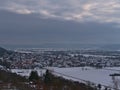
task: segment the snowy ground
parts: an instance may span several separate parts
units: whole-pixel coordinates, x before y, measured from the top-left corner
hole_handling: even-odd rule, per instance
[[[13,73],[17,73],[17,74],[22,76],[29,77],[31,72],[32,71],[36,69],[12,69],[11,72]],[[39,76],[41,76],[47,71],[44,69],[40,69],[38,70],[37,68],[36,72],[37,71]]]
[[[108,68],[108,70],[103,69],[97,69],[88,67],[82,68],[83,67],[68,68],[59,68],[53,67],[48,69],[52,70],[55,75],[60,76],[64,78],[76,81],[83,82],[83,83],[87,81],[89,81],[96,84],[96,85],[99,84],[107,86],[114,87],[113,80],[111,76],[110,75],[110,74],[119,73],[120,73],[119,71],[113,71],[116,69],[116,70],[120,70],[120,68],[112,68]],[[13,69],[12,72],[14,72],[20,75],[25,76],[29,76],[29,75],[31,71],[32,70],[26,69],[20,69],[22,70],[17,69]],[[42,70],[37,70],[39,75],[43,75],[44,72],[45,74],[45,68],[44,70],[40,69]],[[116,77],[115,78],[118,83],[119,86],[120,84],[120,77],[118,76]],[[109,70],[110,69],[115,69],[113,70]]]
[[[96,84],[101,84],[107,86],[111,86],[109,87],[113,86],[111,87],[115,86],[113,84],[112,76],[111,78],[110,74],[119,73],[118,71],[114,71],[101,69],[89,69],[75,68],[55,68],[54,71],[57,72],[59,72],[55,75],[62,76],[62,75],[58,73],[62,73],[62,74],[70,76],[71,77],[63,76],[64,78],[73,80],[83,82],[85,81],[81,81],[83,80],[88,81],[92,82]],[[116,77],[117,80],[118,78],[120,82],[120,78],[119,77]],[[81,78],[82,80],[80,80]]]

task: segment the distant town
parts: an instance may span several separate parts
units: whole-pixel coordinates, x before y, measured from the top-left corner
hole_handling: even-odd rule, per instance
[[[68,50],[62,49],[58,50],[48,49],[16,49],[18,50],[10,51],[8,52],[10,53],[5,53],[0,59],[0,65],[7,67],[5,68],[18,69],[30,69],[46,67],[80,67],[89,66],[98,68],[107,67],[116,67],[120,66],[120,52],[118,51],[112,51],[94,50]]]

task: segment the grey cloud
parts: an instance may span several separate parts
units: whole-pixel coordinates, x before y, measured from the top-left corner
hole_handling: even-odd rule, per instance
[[[19,44],[25,44],[23,45],[32,44],[36,45],[45,44],[51,44],[49,43],[56,44],[60,44],[64,43],[74,45],[74,43],[91,44],[111,44],[120,43],[120,29],[119,31],[120,26],[119,11],[120,9],[119,0],[109,0],[109,2],[104,0],[67,0],[63,1],[59,0],[60,1],[54,0],[0,0],[0,44],[10,44],[14,45]]]
[[[65,21],[53,19],[44,19],[36,17],[36,14],[30,14],[26,15],[22,14],[22,15],[6,11],[0,11],[0,44],[33,44],[37,45],[45,43],[83,43],[87,44],[96,43],[118,43],[120,42],[119,38],[120,38],[119,34],[120,34],[119,28],[112,27],[114,26],[114,23],[108,23],[110,24],[103,23],[89,22],[83,23],[79,23],[71,21]]]
[[[107,1],[103,0],[67,0],[63,1],[59,0],[60,1],[56,0],[2,0],[0,1],[1,5],[0,8],[3,9],[7,9],[7,10],[21,14],[27,14],[36,13],[41,16],[41,15],[45,18],[54,18],[66,20],[73,20],[79,22],[89,21],[106,22],[113,22],[120,23],[120,18],[119,20],[120,12],[119,14],[120,6],[120,1],[118,0],[111,0]]]

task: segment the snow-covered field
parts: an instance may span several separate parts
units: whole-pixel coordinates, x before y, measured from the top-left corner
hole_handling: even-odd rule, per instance
[[[54,71],[57,72],[58,72],[56,75],[64,77],[64,78],[73,80],[83,82],[85,82],[81,80],[89,81],[96,84],[102,84],[100,85],[110,86],[110,87],[114,85],[113,83],[112,76],[111,78],[110,74],[119,73],[118,71],[114,71],[101,69],[93,69],[89,68],[91,69],[87,68],[89,69],[75,68],[55,68]],[[60,74],[59,73],[61,73],[65,75],[67,75],[70,77],[64,76],[63,76]],[[117,81],[119,79],[120,82],[120,78],[118,77],[116,77]]]
[[[110,76],[110,74],[119,73],[120,73],[119,71],[110,70],[102,69],[97,69],[89,67],[82,68],[82,67],[67,68],[63,68],[51,67],[53,68],[48,68],[54,72],[52,73],[58,76],[60,76],[64,78],[76,81],[83,82],[83,83],[87,81],[91,82],[97,84],[95,85],[99,84],[107,86],[114,87],[112,76]],[[26,69],[20,69],[22,70],[17,69],[13,69],[12,72],[14,72],[20,75],[25,76],[29,76],[29,75],[31,71],[32,70]],[[41,75],[45,73],[45,69],[41,70],[43,69],[39,70],[37,70],[39,75]],[[120,76],[119,76],[115,77],[115,78],[118,83],[119,86],[120,84]],[[107,68],[109,69],[113,69],[120,70],[120,68]]]

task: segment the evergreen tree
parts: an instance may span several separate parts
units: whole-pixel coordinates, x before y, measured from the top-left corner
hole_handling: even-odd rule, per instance
[[[98,84],[98,89],[101,90],[102,87],[101,84]]]
[[[44,83],[48,84],[52,82],[51,81],[52,76],[50,72],[48,71],[50,70],[46,70],[46,74],[44,76]]]
[[[37,71],[31,71],[29,78],[30,81],[37,81],[39,78]]]

